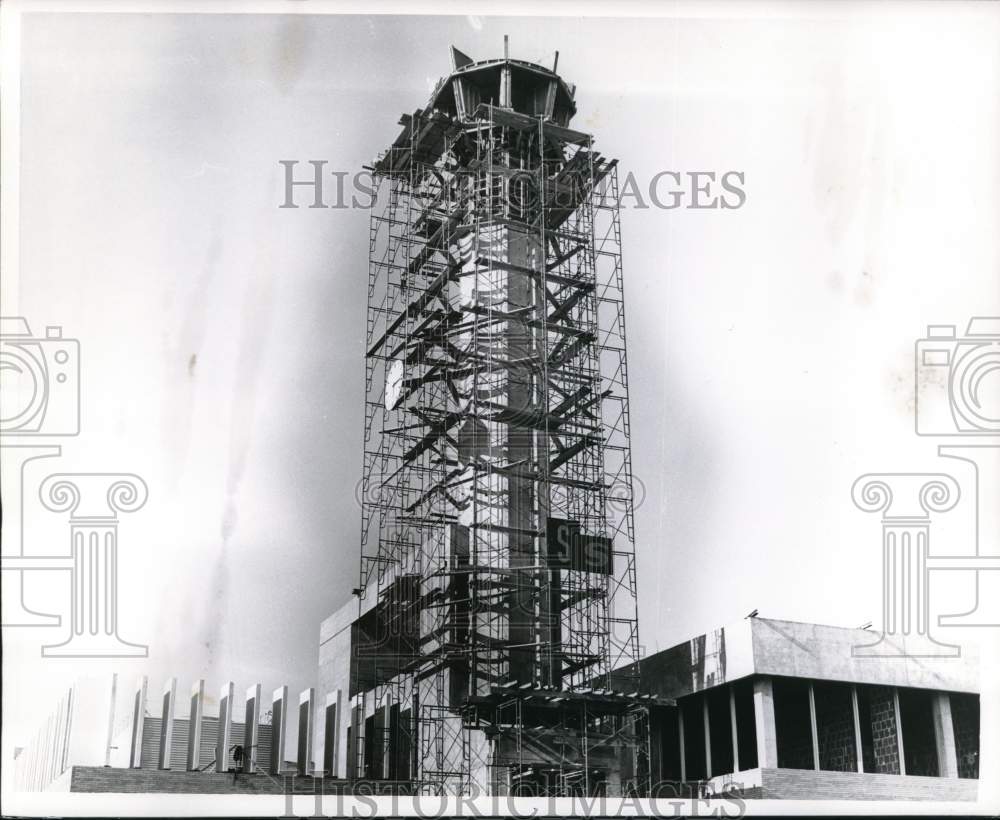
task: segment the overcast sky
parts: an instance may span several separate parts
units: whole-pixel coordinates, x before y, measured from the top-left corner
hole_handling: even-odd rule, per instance
[[[182,694],[200,676],[213,697],[223,683],[314,686],[319,621],[347,601],[358,580],[360,512],[354,497],[361,466],[368,213],[363,209],[283,209],[282,160],[327,160],[328,168],[355,173],[396,137],[399,115],[423,106],[435,81],[449,69],[450,43],[477,59],[499,56],[507,33],[512,57],[548,63],[558,48],[560,74],[577,86],[575,127],[595,134],[598,148],[645,187],[658,171],[743,171],[747,204],[736,210],[640,209],[629,199],[622,214],[635,472],[646,498],[636,514],[641,642],[653,652],[759,609],[764,616],[851,626],[880,619],[879,522],[851,505],[850,485],[861,472],[945,469],[932,443],[913,436],[913,345],[931,323],[964,325],[971,315],[1000,315],[1000,23],[993,3],[955,9],[920,3],[902,15],[871,7],[810,4],[779,17],[742,3],[721,17],[648,20],[353,17],[160,14],[35,14],[21,18],[20,269],[5,271],[4,315],[24,315],[37,335],[55,324],[81,344],[82,435],[65,443],[58,471],[130,471],[147,480],[150,502],[120,523],[121,636],[151,646],[148,661],[77,663],[38,659],[38,645],[61,641],[61,629],[4,631],[4,732],[34,724],[59,687],[83,670],[150,674],[152,691],[176,674]],[[64,518],[41,512],[25,521],[27,551],[60,551],[68,536]],[[934,530],[937,542],[962,553],[970,510],[966,500]],[[36,601],[66,599],[48,577],[27,586]]]

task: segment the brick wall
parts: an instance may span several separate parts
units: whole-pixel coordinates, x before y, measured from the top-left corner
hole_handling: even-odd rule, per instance
[[[947,778],[840,772],[813,771],[794,769],[763,769],[761,790],[763,799],[927,800],[942,801],[976,801],[978,781]]]
[[[163,770],[129,769],[78,766],[71,769],[70,792],[112,793],[166,793],[189,794],[266,794],[277,795],[285,793],[285,778],[274,778],[261,774],[222,774]],[[294,793],[313,794],[321,781],[306,777],[290,777]],[[326,780],[321,782],[325,793],[334,793],[337,781]]]
[[[853,709],[850,685],[846,684],[821,682],[817,681],[814,686],[817,720],[817,728],[820,769],[834,771],[857,772],[857,762]]]
[[[872,686],[866,687],[870,708],[871,730],[873,742],[873,766],[876,773],[898,774],[900,770],[894,695],[893,689],[889,687]]]
[[[783,799],[845,799],[971,801],[977,800],[978,780],[815,771],[792,769],[762,769],[760,786],[743,791],[744,798]],[[71,792],[114,793],[243,794],[285,794],[285,778],[271,778],[262,774],[233,776],[225,774],[88,767],[72,767],[70,788]],[[293,792],[299,794],[313,794],[318,787],[326,794],[333,794],[346,786],[346,781],[294,777],[289,779]]]

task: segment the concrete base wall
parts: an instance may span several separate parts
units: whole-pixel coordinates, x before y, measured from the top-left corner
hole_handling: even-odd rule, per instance
[[[973,801],[977,799],[978,781],[952,778],[920,777],[783,769],[761,769],[739,773],[715,784],[714,793],[732,790],[735,784],[743,784],[739,790],[744,798],[835,800],[890,800]],[[258,794],[285,794],[285,777],[270,778],[262,774],[240,775],[234,780],[232,774],[223,774],[95,767],[74,767],[68,771],[69,791],[93,793]],[[290,777],[292,791],[298,794],[314,794],[317,789],[331,795],[348,786],[347,782],[327,779],[322,782],[306,777]]]
[[[162,793],[185,794],[262,794],[279,795],[285,793],[285,778],[281,776],[272,778],[263,774],[240,774],[234,779],[233,774],[222,774],[161,770],[127,769],[104,767],[76,766],[66,773],[70,775],[69,791],[92,793]],[[319,784],[312,777],[290,777],[294,793],[312,794]],[[325,793],[334,793],[328,781],[324,785]]]
[[[976,801],[979,781],[965,779],[787,769],[762,769],[761,774],[761,796],[765,799],[858,800],[919,800],[942,801]]]

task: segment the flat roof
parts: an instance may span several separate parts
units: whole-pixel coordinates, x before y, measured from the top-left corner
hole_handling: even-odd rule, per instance
[[[975,647],[962,646],[961,657],[919,657],[920,645],[916,640],[884,638],[883,646],[900,654],[894,657],[857,656],[852,649],[875,643],[882,635],[876,631],[753,617],[729,626],[719,628],[640,660],[640,678],[643,691],[663,697],[676,698],[752,675],[770,675],[865,684],[884,685],[973,693],[980,692],[978,656]]]

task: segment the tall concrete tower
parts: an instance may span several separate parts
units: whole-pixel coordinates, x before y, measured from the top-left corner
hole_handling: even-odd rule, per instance
[[[438,83],[427,106],[401,118],[402,132],[373,166],[376,190],[370,224],[361,574],[358,617],[352,628],[351,713],[347,749],[348,776],[410,781],[423,791],[580,794],[638,788],[648,779],[648,708],[626,677],[610,673],[639,660],[627,370],[616,165],[595,151],[592,137],[570,128],[576,91],[551,68],[509,58],[505,39],[503,58],[475,61],[452,48],[452,72]]]

